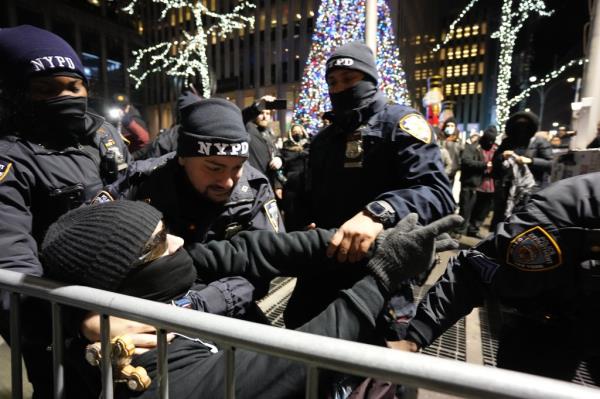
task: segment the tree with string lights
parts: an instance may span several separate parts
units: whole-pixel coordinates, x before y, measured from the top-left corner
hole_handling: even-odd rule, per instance
[[[352,1],[346,0],[323,0],[319,9],[313,34],[310,52],[304,71],[299,98],[296,104],[294,120],[304,125],[310,132],[315,133],[321,124],[320,115],[331,108],[325,76],[325,63],[335,48],[350,41],[364,41],[365,35],[365,0]],[[397,103],[408,104],[409,100],[404,73],[400,59],[399,50],[394,43],[394,38],[389,7],[386,0],[378,0],[377,52],[376,63],[379,74],[381,78],[380,87],[386,94],[389,99]]]
[[[152,0],[153,3],[164,5],[159,19],[164,19],[169,12],[177,12],[185,8],[190,9],[194,17],[195,32],[182,31],[179,40],[161,42],[152,46],[132,52],[135,57],[134,63],[128,70],[130,76],[135,82],[135,89],[139,88],[145,79],[152,73],[163,72],[170,76],[179,77],[184,79],[200,75],[202,83],[202,95],[206,98],[210,97],[209,72],[206,53],[207,39],[210,35],[218,35],[224,37],[235,30],[254,26],[254,17],[242,15],[243,11],[256,7],[251,1],[241,1],[234,8],[231,13],[219,14],[212,11],[200,1],[172,0]],[[139,0],[132,0],[123,10],[132,15]],[[214,23],[209,27],[204,27],[203,16],[212,18]]]
[[[510,114],[510,108],[524,97],[516,101],[509,98],[511,71],[514,49],[518,35],[527,20],[535,13],[541,16],[549,16],[554,12],[548,10],[544,0],[503,0],[501,11],[501,21],[499,30],[492,34],[492,38],[498,39],[500,44],[499,65],[496,94],[496,118],[500,133],[504,131],[504,126]],[[525,97],[531,92],[526,90]]]

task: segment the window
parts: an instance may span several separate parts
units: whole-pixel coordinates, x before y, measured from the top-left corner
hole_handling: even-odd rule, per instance
[[[420,80],[421,78],[421,72],[420,70],[416,70],[414,76],[415,76],[415,80]]]
[[[473,44],[472,46],[471,44],[470,55],[471,57],[475,57],[477,54],[477,44]]]
[[[440,60],[445,60],[446,51],[443,47],[440,52]]]
[[[484,64],[485,63],[481,62],[478,65],[478,73],[481,75],[485,74],[484,73]]]
[[[463,29],[464,28],[460,27],[456,29],[456,38],[459,39],[463,37]]]
[[[449,96],[450,94],[451,96],[452,90],[452,85],[445,85],[445,95]]]
[[[478,35],[479,33],[479,25],[473,25],[472,28],[472,35]]]
[[[461,66],[459,65],[454,65],[454,69],[453,74],[458,77],[459,75],[460,77],[461,70]]]
[[[460,94],[463,95],[467,95],[467,83],[461,83],[460,88]]]
[[[421,64],[421,58],[418,54],[415,58],[415,64]]]
[[[453,48],[449,48],[448,51],[448,58],[449,60],[453,60],[454,58],[454,50]]]
[[[464,46],[463,47],[463,52],[462,57],[464,58],[468,58],[469,56],[469,47],[470,46],[466,45]]]
[[[479,51],[480,55],[484,55],[485,53],[485,47],[483,43],[482,44],[481,42]]]
[[[471,65],[470,63],[469,74],[469,75],[473,76],[474,75],[477,73],[477,64],[473,63]]]
[[[466,38],[471,36],[471,28],[472,27],[468,26],[464,28],[464,37]]]
[[[452,66],[448,66],[447,68],[446,66],[446,76],[449,77],[453,77],[454,75],[453,76],[453,71]]]
[[[461,69],[461,75],[463,76],[467,76],[469,71],[468,70],[469,65],[467,64],[462,64]]]
[[[469,82],[468,85],[468,94],[471,95],[475,94],[475,82]]]

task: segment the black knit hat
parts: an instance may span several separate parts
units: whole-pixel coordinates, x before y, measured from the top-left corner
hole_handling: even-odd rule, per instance
[[[525,133],[529,138],[533,136],[537,131],[539,126],[539,119],[537,115],[531,112],[524,111],[520,111],[515,113],[510,116],[506,123],[505,130],[506,134],[510,136],[517,133]],[[517,132],[517,125],[521,128]]]
[[[181,157],[208,156],[215,155],[248,157],[249,149],[249,135],[245,128],[240,109],[234,104],[227,100],[218,98],[212,98],[199,101],[187,107],[186,112],[182,114],[182,119],[178,137],[177,155]]]
[[[357,70],[362,72],[376,84],[378,84],[379,77],[375,62],[375,59],[371,48],[364,43],[358,41],[354,41],[338,47],[328,59],[326,65],[326,77],[333,69],[343,68]]]
[[[62,216],[50,227],[42,243],[41,258],[47,276],[64,282],[81,284],[113,291],[117,289],[132,269],[132,265],[142,254],[144,246],[148,242],[162,217],[162,213],[146,203],[122,200],[81,207]]]
[[[22,25],[17,27],[0,29],[0,77],[4,77],[5,81],[11,81],[18,85],[35,75],[43,76],[61,74],[77,76],[87,83],[82,63],[74,49],[63,39],[51,32],[28,25]]]

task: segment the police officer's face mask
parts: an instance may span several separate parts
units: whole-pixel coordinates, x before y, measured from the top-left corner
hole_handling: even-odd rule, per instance
[[[377,87],[372,81],[366,80],[361,80],[354,86],[340,92],[334,93],[329,93],[334,113],[338,115],[343,114],[349,111],[360,109],[370,102],[377,92]]]
[[[31,104],[33,116],[35,120],[36,128],[44,127],[49,134],[62,136],[67,135],[75,139],[85,136],[86,130],[85,117],[87,109],[87,97],[78,97],[66,95],[38,101],[35,101]]]

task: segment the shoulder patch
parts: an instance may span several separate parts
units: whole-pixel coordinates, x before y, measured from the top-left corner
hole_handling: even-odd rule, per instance
[[[279,212],[276,201],[277,200],[273,199],[264,204],[264,209],[267,217],[272,227],[275,232],[279,232]]]
[[[512,239],[508,246],[506,256],[506,263],[524,271],[546,271],[556,268],[562,264],[562,252],[558,244],[551,235],[540,226],[536,226],[521,233]]]
[[[11,169],[12,169],[12,162],[2,161],[0,159],[0,182],[9,174]]]
[[[398,124],[398,128],[419,140],[427,144],[431,143],[432,137],[432,132],[430,127],[426,120],[420,115],[416,113],[409,113],[400,119]]]

